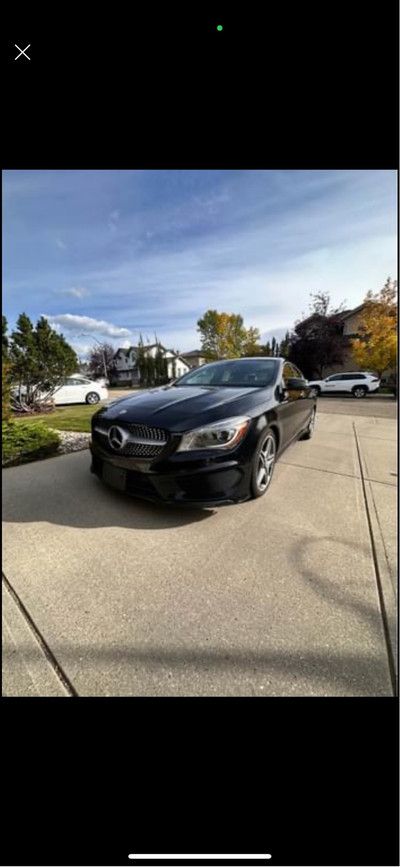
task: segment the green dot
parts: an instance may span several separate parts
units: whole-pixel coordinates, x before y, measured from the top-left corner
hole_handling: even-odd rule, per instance
[[[217,28],[218,31],[222,31],[223,30],[223,26],[222,25],[218,25]]]

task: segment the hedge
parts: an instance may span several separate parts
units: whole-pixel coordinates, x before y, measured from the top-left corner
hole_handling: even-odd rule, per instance
[[[60,442],[60,438],[57,432],[49,428],[42,422],[33,422],[25,423],[21,421],[2,421],[2,463],[7,466],[45,458],[56,453]]]

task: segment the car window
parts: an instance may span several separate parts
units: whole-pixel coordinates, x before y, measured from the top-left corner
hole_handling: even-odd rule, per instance
[[[301,379],[305,379],[305,378],[301,371],[294,365],[292,365],[293,368],[297,377]]]
[[[197,371],[192,375],[191,380],[191,384],[195,385],[204,383],[208,382],[209,377],[209,373],[207,369]],[[230,373],[226,371],[223,373],[224,381],[226,381]]]
[[[289,362],[285,362],[283,366],[283,371],[282,376],[283,382],[286,386],[288,380],[291,378],[298,378],[298,374],[295,367]]]
[[[175,383],[174,387],[201,385],[215,387],[222,385],[229,387],[266,387],[274,381],[279,368],[279,362],[275,359],[230,359],[225,361],[221,361],[204,365],[201,370],[190,372],[186,374]]]

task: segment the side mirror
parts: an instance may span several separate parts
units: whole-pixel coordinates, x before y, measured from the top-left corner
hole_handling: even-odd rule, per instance
[[[292,378],[287,381],[285,388],[290,391],[301,391],[308,388],[308,384],[307,380],[299,378]]]

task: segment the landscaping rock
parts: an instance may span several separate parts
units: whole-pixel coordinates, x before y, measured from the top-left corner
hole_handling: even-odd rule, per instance
[[[91,435],[90,433],[67,431],[58,431],[61,442],[58,448],[57,454],[64,454],[88,448]]]

